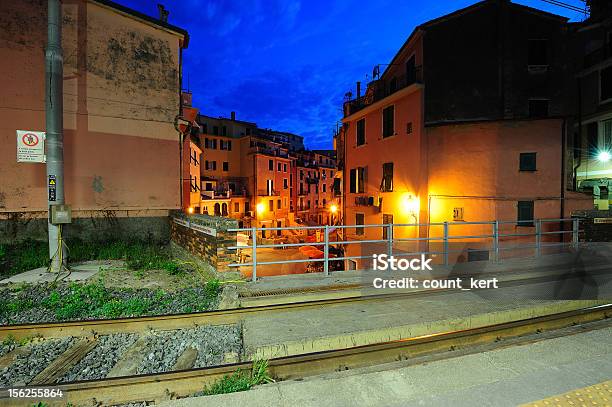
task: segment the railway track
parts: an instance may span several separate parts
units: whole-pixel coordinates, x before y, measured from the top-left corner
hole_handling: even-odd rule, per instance
[[[567,312],[467,330],[453,331],[390,342],[344,349],[274,359],[269,361],[270,374],[278,380],[294,379],[319,374],[415,358],[421,356],[443,352],[446,358],[453,354],[447,350],[463,349],[479,345],[496,343],[500,346],[508,346],[504,340],[515,338],[526,337],[528,342],[533,342],[534,338],[527,335],[605,320],[612,316],[612,303]],[[48,405],[64,405],[69,402],[75,405],[109,405],[139,401],[159,401],[171,398],[187,396],[196,392],[238,369],[249,370],[252,362],[245,362],[212,367],[145,375],[138,375],[98,380],[67,383],[52,386],[62,390],[64,398],[60,400],[49,400]],[[8,392],[4,389],[0,394],[0,406],[16,405],[15,400],[8,398]],[[507,344],[517,344],[515,340]]]
[[[172,397],[184,397],[197,391],[237,369],[250,369],[250,363],[230,363],[240,360],[239,355],[231,359],[224,358],[211,367],[193,369],[194,357],[187,363],[178,363],[166,373],[134,374],[134,365],[122,370],[120,374],[110,374],[104,379],[58,384],[61,378],[97,345],[98,338],[105,335],[140,334],[141,338],[152,332],[170,332],[193,329],[204,326],[237,325],[250,315],[331,306],[338,304],[396,300],[405,298],[440,295],[454,290],[429,290],[412,292],[345,297],[285,304],[274,304],[235,309],[185,314],[105,320],[91,320],[56,323],[0,326],[0,340],[10,336],[19,339],[37,336],[45,339],[74,338],[68,348],[63,350],[27,383],[29,387],[53,386],[61,388],[68,397],[58,402],[48,399],[48,404],[64,405],[69,402],[75,405],[110,405],[133,401],[160,400]],[[273,376],[283,380],[342,369],[382,363],[422,354],[493,341],[501,337],[515,337],[540,330],[544,330],[607,318],[612,313],[610,304],[562,314],[465,331],[449,332],[399,341],[285,358],[273,359],[269,364]],[[504,286],[513,286],[553,280],[558,276],[544,276],[504,282]],[[0,371],[11,364],[28,347],[20,347],[0,358]],[[126,360],[137,357],[147,349],[138,340],[121,358],[117,365]],[[15,400],[9,400],[7,390],[0,390],[0,405],[14,405]]]

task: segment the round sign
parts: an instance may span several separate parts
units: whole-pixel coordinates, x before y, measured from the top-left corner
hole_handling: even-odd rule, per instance
[[[22,137],[22,141],[25,145],[29,147],[33,147],[37,145],[39,143],[39,139],[37,135],[33,133],[25,133]]]

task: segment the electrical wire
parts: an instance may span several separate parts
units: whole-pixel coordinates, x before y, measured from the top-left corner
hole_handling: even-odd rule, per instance
[[[57,270],[57,274],[53,281],[53,282],[57,282],[59,280],[63,280],[67,278],[71,274],[71,270],[65,262],[64,253],[64,246],[68,252],[68,245],[65,244],[62,234],[62,226],[60,223],[58,226],[58,247],[56,251],[51,258],[49,266],[47,268],[47,272],[52,272],[53,263],[59,255],[59,270]],[[66,274],[62,276],[62,271],[66,271]]]
[[[586,7],[585,9],[579,8],[581,7],[576,6],[556,0],[540,0],[549,4],[555,5],[559,7],[565,8],[569,10],[584,13],[586,13]]]

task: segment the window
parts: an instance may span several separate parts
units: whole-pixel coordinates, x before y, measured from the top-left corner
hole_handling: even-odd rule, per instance
[[[357,132],[356,141],[356,146],[360,146],[365,144],[365,119],[362,119],[357,121],[356,132]]]
[[[534,214],[534,201],[518,201],[517,208],[517,226],[533,226]]]
[[[322,187],[322,192],[324,192],[325,194],[326,190],[326,184],[323,184]]]
[[[283,164],[283,172],[287,172],[287,164]]]
[[[211,182],[207,182],[205,185],[205,190],[208,191],[212,191],[213,189],[213,184]]]
[[[216,161],[210,161],[206,160],[205,163],[205,169],[208,170],[216,170]]]
[[[597,155],[598,149],[598,127],[596,122],[592,122],[587,124],[587,147],[588,155],[592,157]]]
[[[279,198],[277,201],[277,209],[281,209],[281,201]]]
[[[251,133],[251,128],[246,128],[246,135],[250,135]]]
[[[284,189],[288,189],[288,182],[287,178],[284,178],[283,181],[283,187]]]
[[[231,151],[231,141],[220,140],[220,150],[226,150]]]
[[[408,122],[406,126],[406,133],[408,134],[412,134],[412,122]]]
[[[599,144],[599,150],[610,151],[612,148],[612,119],[601,121],[601,138]]]
[[[239,211],[240,213],[240,205],[237,201],[234,205],[234,212],[238,213]]]
[[[267,182],[267,195],[272,195],[274,191],[273,186],[273,180],[268,179]]]
[[[211,139],[211,149],[217,149],[217,139]]]
[[[413,55],[407,60],[406,65],[406,84],[407,86],[412,84],[416,82],[416,63],[415,56]]]
[[[612,66],[608,66],[610,67],[605,68],[600,71],[600,100],[605,101],[612,98]]]
[[[365,167],[358,167],[350,170],[350,193],[364,193],[365,173]]]
[[[300,180],[303,180],[304,178],[304,174],[303,170],[300,170]]]
[[[274,164],[273,160],[269,160],[269,170],[272,171],[274,170]]]
[[[541,99],[529,99],[529,118],[547,117],[549,113],[549,100]]]
[[[315,193],[317,193],[318,195],[319,191],[319,185],[317,184],[315,184]]]
[[[227,136],[227,128],[226,126],[222,126],[222,134],[223,136]]]
[[[382,239],[386,239],[390,238],[388,233],[389,229],[387,225],[392,224],[393,224],[393,215],[391,214],[383,214],[382,223],[384,225],[382,228]]]
[[[219,130],[218,126],[213,126],[213,134],[215,135],[219,135]]]
[[[229,162],[223,162],[222,167],[223,165],[223,171],[229,171]]]
[[[528,44],[528,65],[548,65],[548,40],[544,39],[529,39]]]
[[[394,105],[386,107],[383,111],[383,132],[382,137],[385,138],[394,135]]]
[[[269,211],[272,211],[270,212],[274,211],[274,202],[273,200],[269,200]]]
[[[464,208],[462,207],[457,207],[453,209],[453,221],[463,221],[464,219]]]
[[[309,200],[307,200],[307,209],[310,209],[311,207],[311,201]]]
[[[391,192],[393,189],[393,163],[384,163],[383,166],[383,175],[380,187],[381,192]]]
[[[280,172],[281,172],[282,166],[283,165],[279,162],[278,164],[277,162],[277,171]]]
[[[389,94],[394,93],[397,89],[397,79],[395,76],[391,78],[389,82]]]
[[[209,149],[210,141],[208,138],[205,138],[204,141],[204,147],[207,149]]]
[[[536,171],[537,167],[536,166],[536,154],[538,153],[532,152],[528,153],[520,153],[519,166],[519,170],[522,171]]]
[[[249,201],[245,201],[244,206],[244,210],[245,212],[249,212],[250,210],[250,203]]]
[[[226,142],[227,150],[230,151],[232,150],[232,142],[233,141],[229,140]]]
[[[208,132],[207,123],[203,123],[201,124],[202,126],[202,133],[204,134],[208,134]]]
[[[362,213],[356,213],[355,216],[355,226],[364,225],[364,214]],[[364,228],[362,227],[356,227],[355,230],[355,235],[364,235]]]

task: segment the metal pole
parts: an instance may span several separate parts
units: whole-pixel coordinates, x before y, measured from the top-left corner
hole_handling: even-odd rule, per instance
[[[541,219],[537,219],[539,220],[536,220],[536,248],[536,255],[538,258],[541,254],[541,251],[542,223]]]
[[[393,224],[388,224],[387,227],[387,246],[388,244],[387,250],[387,254],[389,258],[392,256],[393,248],[392,249],[393,239]]]
[[[448,222],[444,222],[443,229],[444,233],[443,240],[444,250],[443,248],[444,255],[444,265],[448,265],[449,263],[449,226]]]
[[[329,275],[329,226],[325,224],[324,229],[324,235],[325,233],[324,240],[324,275],[327,276]]]
[[[46,84],[45,106],[46,110],[46,128],[47,182],[55,178],[55,197],[48,193],[49,217],[48,222],[49,256],[51,260],[50,271],[55,272],[61,271],[62,266],[61,262],[66,260],[65,246],[60,244],[61,235],[59,226],[51,224],[50,206],[64,204],[63,131],[63,54],[61,42],[62,22],[61,0],[48,0],[48,42],[45,50]],[[59,253],[60,246],[63,253]]]
[[[579,241],[579,218],[574,218],[576,219],[572,219],[572,242],[575,248],[576,246],[577,248]]]
[[[257,277],[256,273],[257,255],[257,230],[256,226],[251,228],[252,242],[252,264],[253,262],[252,271],[252,282],[256,282]]]
[[[500,221],[496,220],[493,223],[493,237],[494,261],[497,262],[499,261],[499,222]]]

